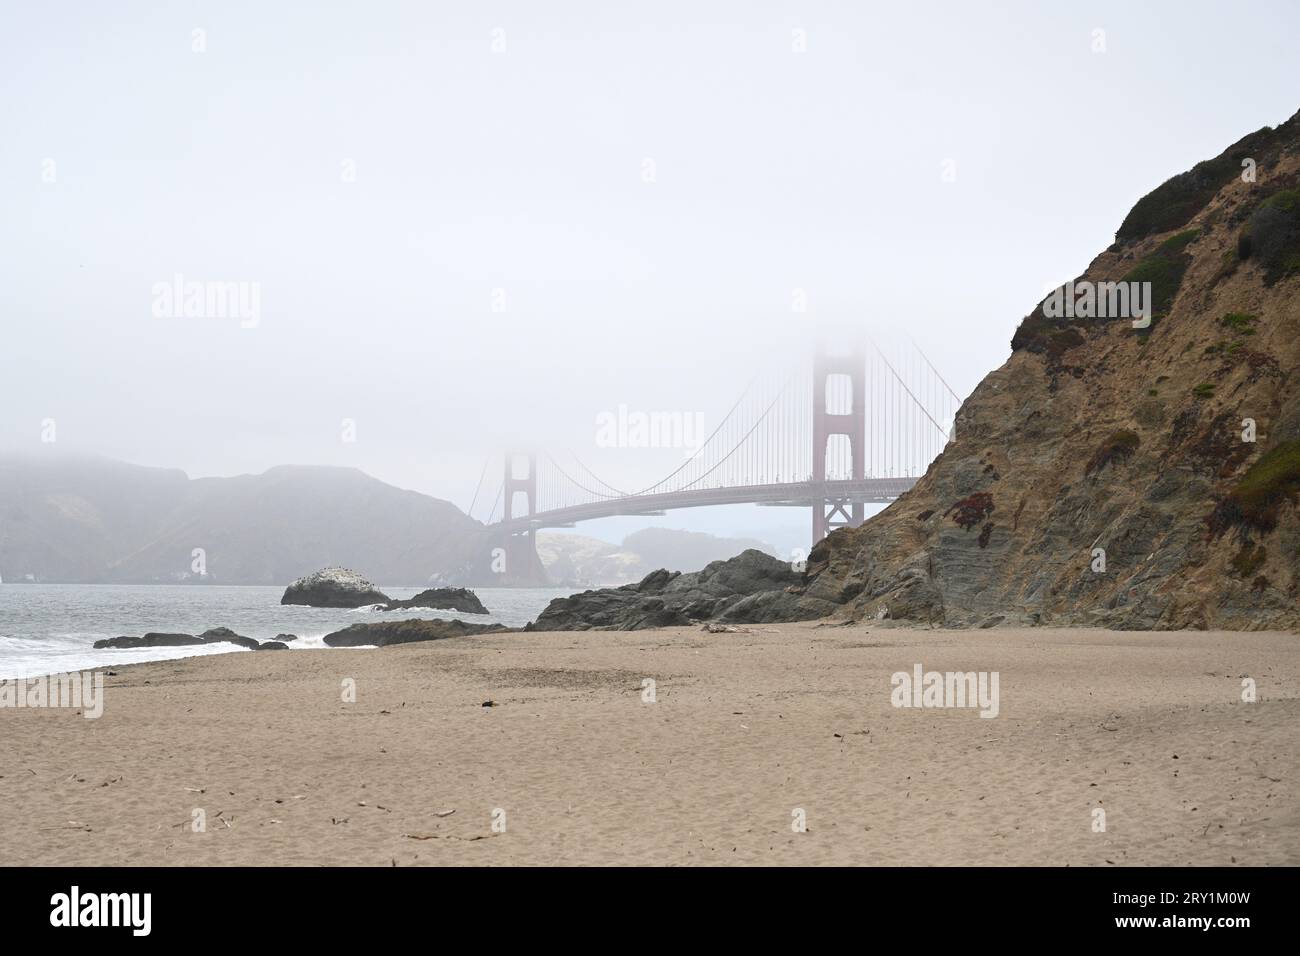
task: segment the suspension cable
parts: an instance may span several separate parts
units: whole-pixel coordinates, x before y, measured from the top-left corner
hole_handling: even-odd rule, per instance
[[[466,516],[472,518],[474,509],[486,474],[490,459],[485,459],[484,465],[479,477],[469,509]]]
[[[935,366],[931,362],[926,354],[910,335],[907,336],[926,364],[939,380],[954,400],[960,404],[962,400],[949,385]]]
[[[633,497],[644,495],[664,485],[696,460],[704,451],[709,444],[724,428],[759,379],[757,374],[750,382],[737,400],[720,423],[709,436],[683,464],[662,479],[643,489],[633,493]]]
[[[886,366],[902,388],[940,433],[947,437],[947,432],[933,417],[920,401],[916,397],[889,361],[880,351],[873,341],[873,346]]]

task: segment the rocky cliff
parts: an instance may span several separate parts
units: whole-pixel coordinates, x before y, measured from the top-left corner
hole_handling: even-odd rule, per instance
[[[1011,358],[983,380],[961,407],[951,442],[912,491],[858,529],[837,531],[813,550],[805,591],[808,598],[832,602],[851,618],[882,617],[955,626],[1030,623],[1102,625],[1120,628],[1296,628],[1300,623],[1300,516],[1300,131],[1300,114],[1278,127],[1256,132],[1140,199],[1120,226],[1115,240],[1075,282],[1073,317],[1060,317],[1059,300],[1040,303],[1014,333]],[[1101,297],[1116,298],[1108,282],[1150,283],[1152,321],[1135,329],[1131,314],[1097,316]]]

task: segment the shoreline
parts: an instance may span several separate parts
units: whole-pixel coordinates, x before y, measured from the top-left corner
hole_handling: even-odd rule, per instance
[[[1273,635],[1300,641],[1300,634],[1288,631],[1268,630],[1215,630],[1181,629],[1125,630],[1095,627],[1045,625],[992,628],[915,624],[910,622],[884,620],[848,624],[830,619],[764,624],[727,624],[718,626],[738,629],[740,633],[758,631],[768,628],[840,628],[857,627],[885,632],[893,631],[978,634],[993,630],[1015,633],[1055,632],[1104,633],[1120,635],[1171,635],[1188,634],[1243,635]],[[53,670],[13,677],[0,674],[0,682],[49,678],[72,673],[86,674],[112,671],[119,675],[127,669],[197,659],[206,659],[254,651],[232,643],[214,643],[170,646],[163,644],[139,648],[100,649],[107,653],[127,652],[133,654],[159,652],[172,655],[117,663],[110,660],[102,664],[69,670]],[[392,650],[378,645],[328,646],[321,643],[330,631],[317,635],[301,635],[283,649],[300,653],[317,653],[333,651],[371,651]],[[656,628],[636,631],[529,631],[521,626],[502,632],[506,634],[567,635],[596,634],[653,634],[660,631],[691,632],[695,627]],[[430,608],[387,612],[389,620],[420,620],[423,611],[427,620],[469,623],[479,623],[453,611],[442,617]],[[446,643],[447,638],[413,643],[419,646]],[[725,637],[729,632],[720,629],[715,635]],[[381,623],[374,619],[357,623]]]
[[[1122,632],[1086,629],[958,630],[807,623],[752,626],[714,635],[690,627],[630,632],[510,632],[377,649],[369,653],[226,654],[119,666],[104,684],[104,716],[90,721],[67,709],[0,709],[9,756],[0,778],[0,836],[28,848],[28,861],[52,865],[733,864],[1300,864],[1300,637],[1282,632]],[[927,671],[998,673],[998,716],[983,719],[974,707],[895,707],[891,677],[918,665]],[[1243,675],[1257,680],[1257,702],[1240,700]],[[1107,829],[1094,833],[1098,808]],[[342,699],[351,680],[356,702]]]
[[[224,653],[228,645],[179,645],[175,647],[93,648],[95,641],[155,632],[199,635],[222,626],[239,635],[262,642],[278,640],[281,634],[295,634],[298,640],[289,642],[289,648],[320,647],[323,636],[355,624],[417,618],[444,620],[459,617],[467,621],[517,626],[533,619],[544,605],[560,592],[545,590],[534,593],[509,588],[483,591],[489,614],[469,616],[447,609],[400,609],[384,612],[362,609],[321,608],[279,604],[284,588],[168,585],[155,587],[113,586],[94,588],[44,585],[0,590],[0,680],[99,669],[117,669],[129,663],[170,660]],[[392,588],[391,595],[402,600],[418,593],[415,589]]]

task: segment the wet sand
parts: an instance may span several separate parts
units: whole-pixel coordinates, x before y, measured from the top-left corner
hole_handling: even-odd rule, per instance
[[[1280,633],[1142,633],[1068,629],[957,631],[803,624],[762,626],[720,635],[684,628],[628,633],[501,634],[382,649],[250,652],[121,667],[106,679],[103,717],[88,721],[73,710],[0,709],[0,834],[11,864],[307,865],[778,864],[999,865],[1300,864],[1300,636]],[[894,707],[892,673],[924,671],[998,672],[998,715],[982,719],[977,708]],[[1258,701],[1242,702],[1243,677],[1255,680]],[[355,703],[342,700],[348,680],[355,682]]]

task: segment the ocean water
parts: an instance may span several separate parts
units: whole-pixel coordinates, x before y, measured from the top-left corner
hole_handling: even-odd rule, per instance
[[[94,650],[95,640],[125,635],[138,636],[150,631],[195,634],[222,625],[239,634],[260,640],[271,640],[281,633],[297,634],[299,640],[288,643],[291,649],[324,648],[323,635],[355,623],[408,618],[458,618],[467,622],[520,626],[534,619],[551,599],[573,593],[562,589],[474,588],[490,614],[476,615],[426,609],[381,612],[364,609],[323,609],[279,604],[284,588],[245,586],[0,584],[0,679],[100,668],[113,665],[223,653],[248,653],[245,649],[227,643],[192,647]],[[412,598],[420,588],[379,587],[393,599]]]

